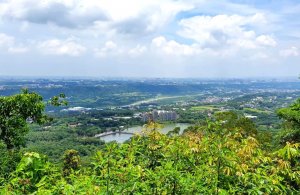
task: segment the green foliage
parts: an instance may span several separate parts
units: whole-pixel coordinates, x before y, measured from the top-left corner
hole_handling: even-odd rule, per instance
[[[1,155],[0,164],[0,183],[2,186],[3,180],[7,180],[13,170],[14,171],[17,165],[21,158],[21,152],[19,151],[20,147],[25,145],[25,137],[29,130],[29,123],[36,123],[40,125],[51,120],[44,114],[44,110],[46,105],[42,97],[38,94],[33,92],[29,92],[27,89],[23,89],[20,94],[4,97],[0,97],[0,151]],[[57,98],[53,98],[56,100],[51,102],[55,107],[61,104],[65,96],[62,94]]]
[[[8,192],[18,192],[24,190],[24,184],[16,185],[16,178],[30,179],[30,186],[25,188],[26,192],[41,194],[47,192],[54,194],[173,194],[233,194],[237,193],[254,194],[299,194],[300,178],[299,144],[288,144],[283,148],[275,152],[266,151],[254,137],[245,137],[239,128],[226,128],[221,122],[207,122],[206,126],[195,127],[194,131],[187,131],[181,136],[169,136],[159,133],[156,124],[150,123],[145,130],[143,136],[139,135],[134,136],[129,142],[123,144],[111,143],[106,145],[103,149],[98,151],[90,167],[83,168],[79,171],[70,173],[66,180],[61,173],[60,177],[54,167],[52,172],[46,167],[52,167],[41,158],[34,155],[25,155],[14,174],[16,177],[10,180],[4,189]],[[65,155],[65,164],[70,167],[78,169],[78,152],[69,150]],[[36,185],[41,183],[43,176],[49,182],[56,181],[50,185]],[[33,170],[35,159],[39,165]]]
[[[64,176],[69,176],[73,170],[74,171],[75,171],[79,169],[80,165],[80,159],[79,152],[75,150],[69,150],[65,151],[63,159],[63,172]]]
[[[56,179],[56,174],[57,172],[55,168],[48,162],[46,157],[37,153],[31,152],[33,153],[25,153],[22,159],[18,165],[15,172],[12,175],[10,181],[9,188],[3,188],[3,192],[9,193],[6,191],[11,190],[17,194],[28,194],[33,192],[45,185],[54,185],[54,179]],[[51,175],[51,177],[47,176]]]
[[[7,150],[6,146],[5,145],[0,143],[0,155],[1,153],[0,162],[0,186],[2,186],[9,177],[11,173],[15,170],[22,157],[22,153],[18,150]]]
[[[230,129],[236,128],[240,129],[242,134],[246,137],[249,136],[256,136],[258,132],[257,133],[257,129],[255,123],[249,119],[243,116],[240,116],[234,112],[230,111],[226,111],[228,112],[220,112],[216,113],[215,118],[223,123],[223,127],[228,128],[232,128]]]
[[[27,142],[26,147],[21,150],[27,152],[31,151],[44,154],[48,156],[49,160],[54,163],[61,163],[62,158],[62,154],[67,150],[73,149],[78,151],[82,158],[83,164],[90,163],[90,159],[97,149],[101,148],[104,144],[104,142],[98,138],[79,135],[76,128],[67,127],[63,120],[62,123],[64,124],[53,124],[50,128],[44,129],[41,127],[32,126],[31,130],[26,137]],[[81,127],[77,127],[88,133],[85,134],[89,134],[89,129],[84,129]],[[53,123],[57,123],[58,120],[55,117]]]
[[[50,101],[49,104],[53,106],[64,106],[68,105],[68,102],[65,100],[63,99],[66,98],[65,94],[61,93],[61,94],[58,95],[60,96],[53,96]]]
[[[264,142],[272,139],[269,135],[258,133],[254,124],[251,120],[232,112],[223,112],[217,114],[214,119],[189,128],[181,135],[177,135],[180,129],[176,128],[167,135],[161,134],[159,130],[161,126],[152,122],[146,125],[142,134],[136,135],[130,140],[124,144],[110,143],[98,150],[90,166],[80,167],[80,151],[72,150],[66,151],[63,158],[63,169],[50,163],[46,157],[35,152],[25,153],[22,159],[13,173],[8,176],[6,180],[1,180],[0,194],[300,194],[300,143],[294,139],[290,142],[286,142],[283,147],[273,152]],[[287,120],[287,126],[295,131],[299,130],[296,114],[299,110],[296,104],[287,109],[280,110],[278,115]],[[87,139],[88,144],[94,141]],[[49,137],[52,133],[46,132]]]
[[[278,115],[282,118],[287,120],[293,123],[293,125],[300,125],[300,99],[297,100],[297,101],[287,108],[283,108],[278,110]]]
[[[8,149],[18,148],[24,144],[24,137],[27,133],[29,129],[28,130],[27,119],[31,120],[40,124],[46,121],[46,117],[43,113],[45,105],[41,96],[36,93],[29,93],[28,90],[23,90],[21,94],[5,97],[0,97],[0,138],[5,144]]]
[[[3,141],[7,148],[8,149],[19,148],[24,145],[24,136],[29,132],[28,123],[30,122],[34,122],[38,124],[43,124],[51,119],[44,114],[45,106],[42,96],[34,92],[30,92],[26,89],[23,89],[21,93],[15,95],[4,97],[0,97],[0,140]],[[66,98],[64,94],[60,94],[59,96],[54,96],[51,100],[50,104],[54,106],[59,106],[67,103],[62,99]]]
[[[281,143],[291,142],[295,143],[299,143],[300,141],[300,99],[297,100],[297,101],[287,108],[282,108],[277,111],[278,116],[283,119],[285,120],[284,130],[281,135],[280,138]]]
[[[180,131],[180,127],[175,127],[173,130],[168,132],[167,135],[170,136],[175,135],[179,135]]]

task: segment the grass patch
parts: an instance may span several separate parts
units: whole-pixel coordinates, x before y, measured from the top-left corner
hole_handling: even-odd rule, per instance
[[[252,108],[244,108],[244,111],[247,111],[256,113],[267,114],[271,114],[272,112],[271,111],[263,110],[256,109]]]
[[[199,111],[212,110],[216,110],[218,109],[213,106],[209,105],[204,105],[206,106],[195,106],[190,108],[191,111]]]

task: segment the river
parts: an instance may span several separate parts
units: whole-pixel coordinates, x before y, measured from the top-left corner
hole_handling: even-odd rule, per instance
[[[115,141],[119,143],[123,143],[124,142],[132,137],[132,135],[126,134],[121,134],[117,133],[115,134],[109,135],[99,138],[102,140],[106,142]],[[184,129],[185,129],[190,126],[191,126],[191,124],[181,123],[176,123],[172,124],[164,124],[162,128],[159,131],[165,134],[172,130],[176,127],[180,127],[180,133],[182,133]],[[141,131],[143,127],[141,126],[134,126],[136,127],[131,127],[124,131],[126,131],[132,133],[136,133],[141,132]]]

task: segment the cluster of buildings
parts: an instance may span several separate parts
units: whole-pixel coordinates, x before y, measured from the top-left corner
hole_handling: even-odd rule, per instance
[[[178,117],[177,113],[174,111],[157,110],[153,110],[152,112],[147,112],[142,114],[142,120],[143,122],[152,121],[175,121]]]

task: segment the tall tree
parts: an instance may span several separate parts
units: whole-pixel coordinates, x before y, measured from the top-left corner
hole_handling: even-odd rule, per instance
[[[281,141],[282,143],[289,142],[296,143],[300,143],[300,99],[298,99],[298,100],[288,107],[286,108],[282,108],[277,111],[277,113],[279,117],[285,120],[284,130],[285,130],[281,136]]]
[[[20,148],[20,146],[24,145],[24,137],[29,130],[28,125],[29,122],[34,122],[39,124],[43,124],[45,122],[49,119],[44,113],[44,111],[46,104],[43,100],[42,96],[34,92],[30,92],[25,88],[20,94],[4,97],[0,97],[0,140],[5,144],[7,149]],[[56,96],[52,98],[50,104],[57,106],[67,103],[60,99],[65,97],[62,93],[60,96]]]

